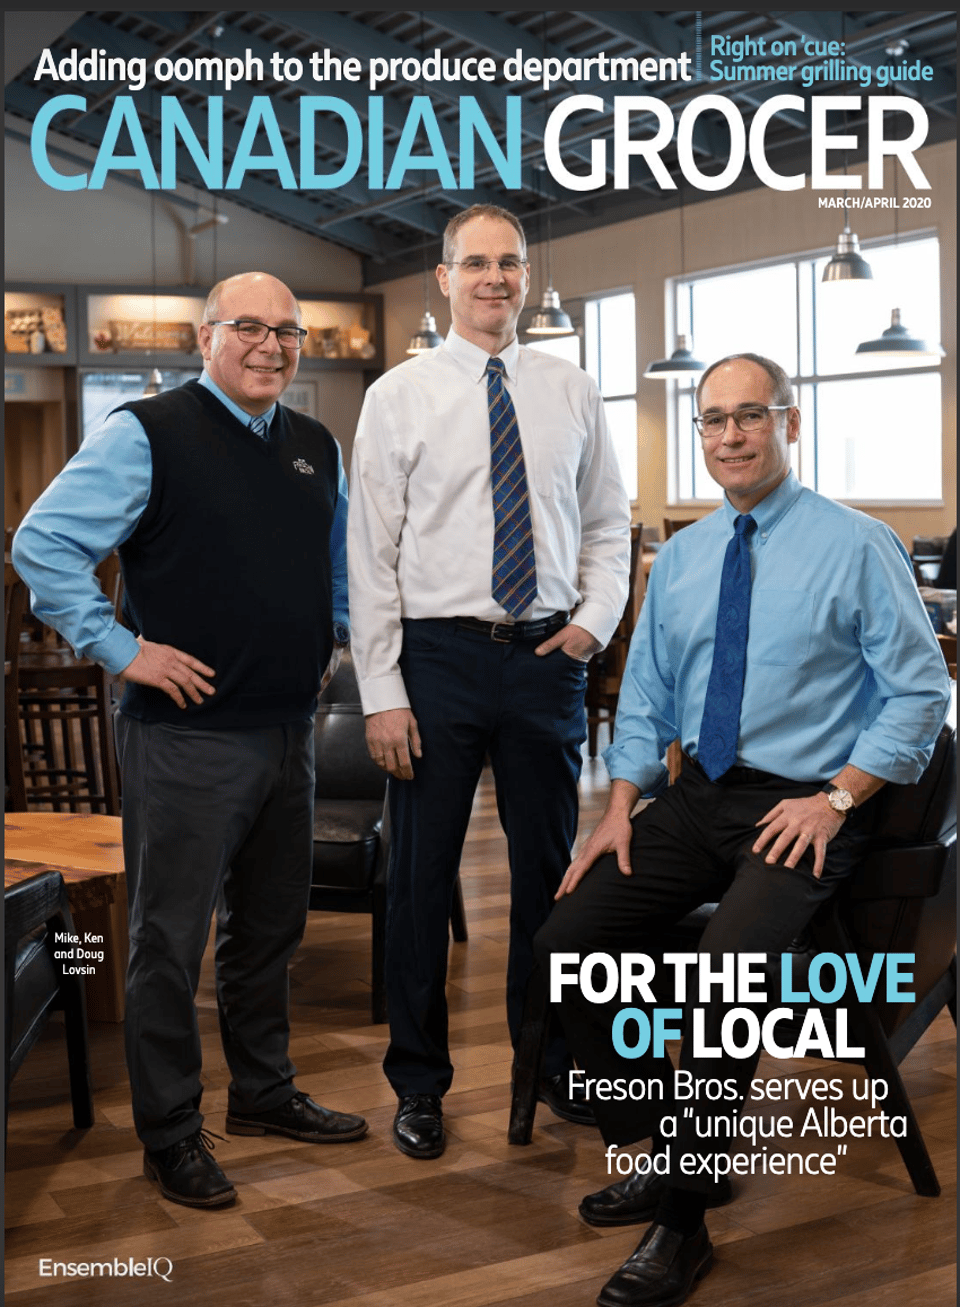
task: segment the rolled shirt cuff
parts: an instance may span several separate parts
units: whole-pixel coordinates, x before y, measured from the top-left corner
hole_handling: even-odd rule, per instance
[[[104,639],[89,648],[89,656],[104,667],[110,674],[116,675],[123,671],[134,659],[140,651],[140,645],[131,632],[118,623]]]

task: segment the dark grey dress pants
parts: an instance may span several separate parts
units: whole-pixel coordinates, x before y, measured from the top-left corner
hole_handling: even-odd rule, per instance
[[[231,1074],[229,1109],[238,1112],[259,1112],[278,1106],[292,1097],[295,1068],[289,1059],[288,966],[305,928],[312,859],[313,722],[245,730],[204,730],[144,722],[118,714],[117,735],[123,787],[123,840],[129,900],[130,955],[127,978],[125,1037],[136,1130],[149,1150],[164,1148],[201,1127],[201,1048],[195,999],[212,913],[217,912],[216,965],[218,1011],[224,1052]]]

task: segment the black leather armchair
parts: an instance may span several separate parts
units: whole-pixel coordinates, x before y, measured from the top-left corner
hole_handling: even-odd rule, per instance
[[[370,759],[365,740],[364,721],[352,665],[347,654],[320,699],[315,726],[316,766],[313,873],[309,904],[311,909],[372,914],[371,967],[371,1011],[374,1024],[387,1020],[384,972],[387,873],[389,858],[389,816],[385,800],[388,775]],[[455,885],[451,915],[453,938],[460,943],[468,938],[459,877]]]
[[[956,714],[942,730],[926,772],[915,785],[887,785],[878,797],[875,830],[862,862],[839,894],[821,909],[798,947],[793,969],[796,987],[802,987],[810,960],[818,952],[857,953],[865,974],[872,955],[879,953],[915,954],[913,1000],[890,1002],[881,991],[871,1003],[848,1005],[851,1044],[866,1049],[860,1062],[872,1078],[888,1082],[889,1094],[882,1106],[886,1114],[906,1117],[907,1134],[896,1141],[918,1195],[938,1196],[939,1183],[897,1067],[946,1005],[956,1023],[957,804],[956,783]],[[545,979],[538,971],[530,984],[519,1048],[508,1136],[512,1144],[530,1143],[536,1106],[538,1076],[546,1029],[547,997]],[[683,919],[659,943],[664,952],[694,951],[714,905],[704,905]],[[823,1007],[827,1030],[833,1035],[833,1008]],[[778,1027],[785,1043],[788,1025]]]
[[[8,889],[5,894],[5,1142],[9,1111],[9,1094],[11,1082],[43,1030],[52,1011],[64,1011],[69,1074],[74,1124],[79,1130],[91,1127],[94,1120],[90,1075],[84,986],[80,977],[64,974],[63,963],[53,955],[66,947],[56,943],[55,934],[74,931],[64,883],[59,871],[47,871]]]

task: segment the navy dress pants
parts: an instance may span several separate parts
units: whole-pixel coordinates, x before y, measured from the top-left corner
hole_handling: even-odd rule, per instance
[[[195,998],[213,911],[217,914],[216,953],[217,1004],[222,1042],[231,1077],[227,1106],[238,1114],[271,1110],[292,1098],[295,1068],[289,1059],[288,966],[305,929],[312,862],[314,769],[312,722],[244,730],[205,730],[142,722],[119,713],[117,735],[123,787],[123,841],[129,900],[130,955],[127,973],[125,1039],[136,1132],[149,1150],[161,1150],[201,1127],[201,1046]]]
[[[795,868],[765,862],[768,849],[753,853],[758,821],[781,799],[816,794],[822,783],[799,783],[768,774],[735,767],[719,784],[711,782],[695,763],[632,820],[631,876],[622,875],[612,854],[599,859],[573,892],[561,900],[535,941],[538,959],[548,975],[551,953],[645,953],[656,959],[661,952],[664,931],[701,904],[718,903],[697,949],[712,956],[715,971],[721,955],[747,952],[768,954],[767,1004],[748,1004],[759,1016],[779,1003],[779,957],[805,928],[819,905],[831,897],[855,866],[872,818],[871,801],[848,815],[838,835],[829,844],[822,878],[812,876],[813,850],[808,850]],[[705,1092],[674,1102],[674,1069],[667,1053],[656,1057],[652,1048],[637,1059],[623,1057],[614,1047],[612,1029],[621,1005],[618,994],[608,1003],[592,1004],[577,985],[564,986],[560,1014],[574,1058],[589,1077],[660,1082],[664,1097],[617,1101],[590,1100],[606,1144],[626,1145],[657,1134],[661,1118],[669,1113],[680,1119],[672,1154],[725,1152],[729,1141],[709,1125],[709,1117],[730,1116],[734,1101],[712,1101]],[[679,1066],[697,1082],[730,1080],[735,1084],[738,1109],[744,1103],[760,1056],[693,1057],[689,1036],[682,1043]],[[740,1002],[724,1003],[715,988],[705,1007],[705,1048],[719,1048],[723,1017]],[[673,1175],[675,1184],[694,1189],[710,1187],[707,1178]],[[659,1006],[675,1007],[673,992],[657,992]],[[645,1008],[634,993],[628,1006]],[[683,1114],[693,1104],[693,1116]]]
[[[493,767],[500,820],[508,840],[511,901],[506,1011],[512,1040],[517,1041],[527,983],[533,967],[532,938],[551,912],[553,897],[569,861],[578,817],[577,785],[586,730],[584,703],[586,665],[557,650],[540,657],[533,652],[541,640],[501,643],[449,620],[405,620],[401,670],[422,741],[423,758],[413,760],[413,781],[390,779],[391,852],[388,888],[386,974],[390,1040],[383,1068],[398,1097],[418,1093],[444,1094],[452,1080],[445,991],[451,899],[478,779],[487,755]],[[546,1052],[545,1073],[554,1075],[570,1064],[559,1030]]]

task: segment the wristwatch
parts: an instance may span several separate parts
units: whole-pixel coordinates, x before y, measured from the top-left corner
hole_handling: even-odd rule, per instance
[[[848,790],[836,786],[831,783],[827,783],[822,788],[822,792],[827,795],[829,804],[833,810],[843,816],[855,806],[853,798]]]
[[[349,644],[350,638],[349,628],[344,624],[339,622],[334,622],[333,627],[334,642],[339,646],[344,646]]]

